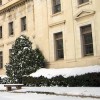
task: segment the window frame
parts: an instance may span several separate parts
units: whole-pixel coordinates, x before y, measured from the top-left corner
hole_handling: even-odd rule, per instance
[[[93,42],[92,29],[92,25],[90,24],[82,26],[81,25],[80,29],[82,40],[82,46],[83,52],[83,56],[90,56],[94,55]],[[92,39],[90,39],[91,42],[86,43],[87,41],[86,42],[85,37],[86,35],[90,35],[92,37],[88,37]],[[85,29],[83,28],[87,27],[90,26],[90,30],[86,32],[87,31],[83,32],[82,33],[82,28]],[[92,46],[92,53],[87,53],[88,46]],[[86,47],[87,45],[87,49]]]
[[[3,51],[0,51],[0,69],[4,68],[3,67]]]
[[[3,34],[2,33],[2,26],[0,26],[0,39],[1,39]]]
[[[9,49],[9,63],[10,61],[11,58],[10,58],[12,54],[12,49]]]
[[[14,25],[13,21],[8,23],[9,29],[9,36],[15,35],[14,34]]]
[[[59,0],[60,3],[56,4],[58,2],[56,0],[52,0],[52,14],[56,14],[60,12],[61,12],[61,4],[61,0]],[[59,10],[57,9],[60,8]]]
[[[25,31],[27,27],[26,18],[26,16],[25,16],[21,18],[21,32]]]
[[[56,60],[64,59],[64,52],[63,39],[63,33],[61,32],[57,32],[59,33],[55,33],[54,36],[55,49],[55,53],[56,55],[55,54]],[[62,48],[57,47],[58,44],[56,44],[60,41],[62,41]],[[62,53],[62,57],[60,57],[59,52],[59,50],[61,55]],[[58,36],[58,38],[57,36],[58,34],[59,36],[60,33],[61,37]]]

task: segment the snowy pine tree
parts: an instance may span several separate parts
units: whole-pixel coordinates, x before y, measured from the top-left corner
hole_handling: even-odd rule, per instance
[[[40,48],[36,48],[33,52],[34,57],[33,55],[34,59],[33,57],[34,60],[34,62],[35,70],[34,68],[35,72],[37,69],[44,68],[44,66],[46,66],[45,58],[44,57],[42,53],[39,49]]]
[[[34,72],[41,67],[44,67],[45,63],[44,57],[43,57],[42,53],[38,53],[37,54],[37,50],[39,52],[39,49],[33,50],[32,47],[32,42],[30,42],[28,38],[26,36],[22,35],[20,37],[16,39],[15,43],[12,47],[11,52],[9,64],[6,64],[6,73],[9,78],[10,76],[10,80],[11,79],[13,83],[21,83],[23,75],[28,75],[33,72]],[[40,59],[42,60],[39,61],[39,58]],[[41,62],[41,64],[39,63],[40,62]]]

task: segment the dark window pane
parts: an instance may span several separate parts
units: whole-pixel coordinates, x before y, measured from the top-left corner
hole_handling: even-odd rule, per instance
[[[60,0],[53,0],[54,5],[59,5],[60,4]]]
[[[11,60],[12,49],[9,49],[9,63]]]
[[[64,58],[63,50],[58,50],[57,53],[57,58]]]
[[[60,0],[53,0],[53,13],[56,13],[61,11],[61,5]]]
[[[60,5],[56,5],[54,9],[54,13],[56,13],[61,11],[61,9]]]
[[[57,59],[64,58],[63,45],[63,43],[62,32],[57,33],[55,35],[55,39],[56,51],[56,57]]]
[[[83,40],[83,48],[84,50],[83,51],[85,56],[89,55],[93,55],[93,45],[92,32],[91,25],[85,25],[87,26],[83,26],[79,29],[81,29],[81,32]]]
[[[59,49],[63,48],[63,40],[61,39],[57,40],[56,43],[57,49]]]
[[[9,57],[10,57],[12,53],[12,49],[9,49]]]
[[[0,38],[2,38],[2,26],[0,26]]]
[[[1,51],[0,53],[0,68],[4,67],[3,66],[3,56]]]
[[[10,22],[9,25],[9,35],[13,35],[13,22]]]
[[[91,25],[85,25],[87,26],[82,26],[81,29],[82,34],[84,34],[92,32]]]
[[[89,44],[91,45],[85,45],[85,55],[88,55],[91,54],[89,55],[93,54],[93,44]]]
[[[21,18],[21,31],[27,30],[26,29],[26,17],[22,17],[24,18]]]
[[[84,3],[89,2],[89,0],[78,0],[79,4],[83,4]]]
[[[84,43],[87,44],[92,43],[92,34],[90,33],[91,34],[87,34],[83,35],[84,39]]]

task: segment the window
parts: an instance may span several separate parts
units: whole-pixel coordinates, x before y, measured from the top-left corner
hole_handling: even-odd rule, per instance
[[[56,50],[55,49],[56,53],[56,59],[59,59],[64,58],[63,47],[63,41],[62,32],[58,32],[60,33],[56,33],[54,37],[55,37],[55,48]]]
[[[0,0],[0,5],[2,5],[2,0]]]
[[[81,4],[89,2],[89,0],[78,0],[79,5],[81,5]]]
[[[9,61],[10,63],[11,52],[12,54],[12,49],[9,49]]]
[[[0,26],[0,38],[2,38],[2,26]]]
[[[83,26],[79,29],[81,29],[82,38],[83,46],[84,57],[85,56],[93,55],[93,45],[92,32],[91,25],[85,25],[87,26]]]
[[[13,22],[10,22],[9,25],[9,35],[13,35],[14,34],[13,29]]]
[[[1,50],[0,53],[0,68],[3,68],[3,55]]]
[[[53,3],[53,14],[57,13],[61,11],[61,5],[60,0],[54,0],[52,1]]]
[[[13,49],[9,49],[9,58],[11,56],[12,50]]]
[[[21,31],[25,31],[26,29],[26,17],[22,17],[24,18],[21,18]]]

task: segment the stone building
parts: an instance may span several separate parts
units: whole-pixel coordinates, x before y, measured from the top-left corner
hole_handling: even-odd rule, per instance
[[[48,67],[51,68],[56,68],[77,67],[75,66],[80,67],[90,65],[100,64],[100,29],[99,31],[100,23],[99,19],[100,17],[100,1],[98,0],[0,0],[0,74],[4,74],[5,73],[5,69],[4,65],[9,62],[9,56],[11,49],[12,45],[17,37],[18,37],[23,34],[29,37],[30,39],[33,43],[33,47],[34,49],[37,45],[43,53],[45,57],[48,62]]]

